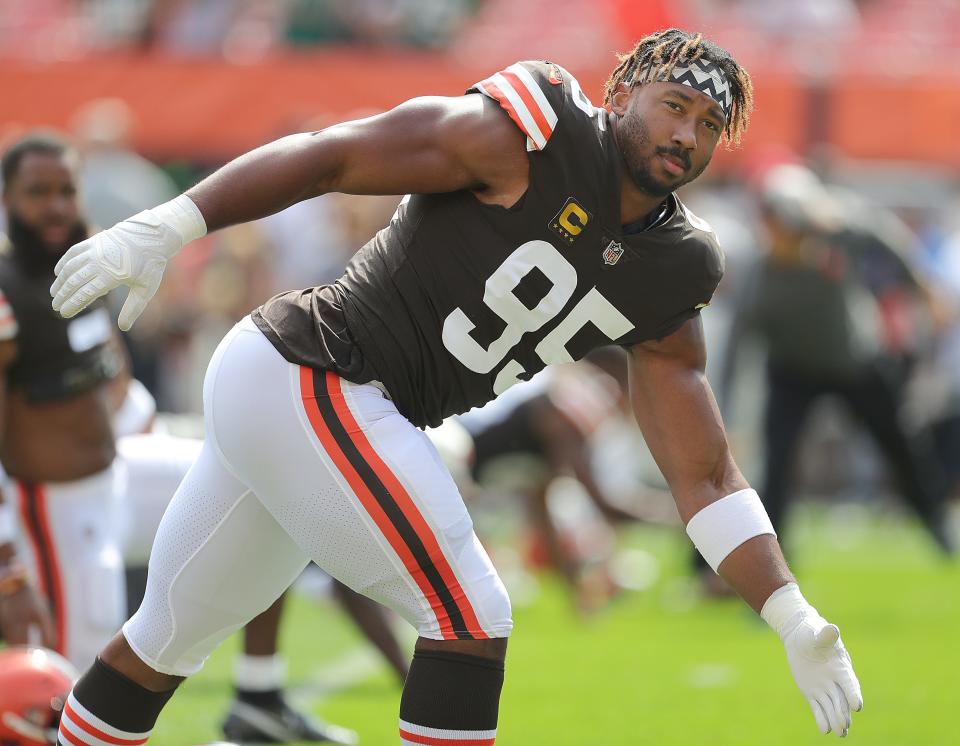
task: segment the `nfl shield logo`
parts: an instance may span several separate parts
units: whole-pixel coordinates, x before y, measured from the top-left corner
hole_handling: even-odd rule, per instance
[[[611,240],[607,247],[603,250],[603,259],[605,264],[609,265],[613,265],[617,262],[624,252],[621,243]]]

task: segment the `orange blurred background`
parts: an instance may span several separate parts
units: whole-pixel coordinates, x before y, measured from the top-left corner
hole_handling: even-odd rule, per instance
[[[0,12],[0,136],[38,125],[70,128],[75,113],[90,100],[115,96],[128,104],[132,115],[132,146],[148,157],[221,161],[314,119],[333,121],[386,109],[409,97],[428,93],[454,95],[492,71],[519,58],[548,57],[570,68],[596,103],[619,51],[647,32],[672,24],[700,30],[733,52],[754,76],[758,112],[744,146],[744,154],[783,147],[801,153],[826,145],[851,158],[909,160],[952,169],[960,166],[960,141],[955,134],[960,116],[960,3],[937,0],[818,0],[809,3],[706,0],[631,2],[624,0],[491,0],[459,3],[461,14],[433,39],[404,38],[401,25],[371,28],[371,20],[353,17],[356,27],[325,40],[329,21],[314,44],[297,41],[296,10],[324,8],[342,22],[344,3],[301,0],[202,2],[129,0],[123,7],[141,7],[140,27],[128,20],[133,31],[103,36],[104,21],[91,7],[107,17],[120,3],[64,0],[7,0]],[[222,33],[190,46],[181,39],[211,15],[210,7],[221,7]],[[367,0],[368,15],[380,22],[390,3]]]

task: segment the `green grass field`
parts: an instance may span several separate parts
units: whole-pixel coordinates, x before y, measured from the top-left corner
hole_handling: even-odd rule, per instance
[[[658,580],[648,591],[627,596],[587,622],[573,614],[562,588],[545,578],[535,602],[515,608],[515,629],[508,658],[497,743],[501,746],[687,745],[732,746],[786,746],[825,743],[836,736],[822,737],[791,679],[779,640],[738,601],[708,602],[699,598],[686,575],[686,540],[666,529],[640,528],[623,537],[626,544],[652,552],[659,565]],[[893,519],[867,519],[857,511],[821,512],[807,509],[798,515],[791,542],[793,565],[808,598],[841,628],[864,687],[865,710],[857,716],[847,742],[883,746],[960,744],[960,729],[955,720],[960,702],[956,683],[960,670],[960,567],[935,557],[918,529]],[[365,746],[395,746],[399,685],[366,652],[360,640],[335,607],[295,597],[285,629],[284,646],[290,660],[292,684],[311,708],[330,720],[357,729]],[[187,682],[162,717],[151,744],[183,746],[213,741],[228,698],[232,641],[213,657],[201,674]]]

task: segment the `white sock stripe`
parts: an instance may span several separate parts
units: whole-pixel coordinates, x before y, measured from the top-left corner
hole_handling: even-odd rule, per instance
[[[552,107],[542,90],[528,70],[517,62],[506,69],[515,74],[526,87],[540,109],[550,128],[550,133],[545,133],[549,137],[558,122],[558,118]]]
[[[424,740],[432,744],[442,742],[451,746],[456,746],[456,741],[461,739],[453,739],[433,738],[416,734],[409,733],[410,739],[404,737],[401,732],[400,739],[401,746],[424,746]],[[480,743],[485,745],[494,743],[495,737],[479,739],[464,739],[463,744],[473,744]]]
[[[99,730],[112,737],[132,741],[141,740],[148,737],[152,731],[141,732],[139,733],[124,731],[108,724],[85,708],[82,704],[77,701],[72,691],[68,698],[68,705],[75,713],[89,725]],[[65,712],[65,717],[69,716]]]
[[[400,728],[409,733],[416,735],[436,738],[458,740],[480,740],[496,738],[496,729],[490,730],[453,730],[432,728],[411,723],[400,719]]]
[[[68,735],[70,740],[64,739],[66,743],[71,745],[75,742],[81,744],[97,746],[100,742],[82,730],[65,715],[61,717],[59,728],[60,733]]]
[[[116,744],[104,740],[84,730],[75,720],[71,718],[66,713],[61,717],[60,730],[70,735],[74,740],[87,746],[116,746]]]
[[[439,738],[435,738],[408,733],[409,738],[405,738],[401,730],[400,741],[401,746],[424,746],[424,742],[431,744],[437,744],[441,743],[447,746],[456,746],[458,740]],[[495,738],[474,739],[463,739],[462,743],[471,745],[479,743],[485,746],[494,744]]]

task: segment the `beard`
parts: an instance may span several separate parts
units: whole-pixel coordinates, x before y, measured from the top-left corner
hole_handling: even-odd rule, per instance
[[[85,222],[79,219],[72,225],[69,233],[62,245],[52,245],[43,239],[39,230],[24,221],[14,211],[9,211],[7,217],[7,230],[13,259],[30,276],[53,276],[56,264],[71,246],[86,239],[88,235],[88,228]]]
[[[617,130],[618,142],[626,167],[631,179],[639,190],[654,197],[664,198],[677,189],[689,183],[701,175],[709,163],[709,159],[695,171],[690,171],[692,163],[690,153],[678,146],[674,147],[656,146],[651,155],[644,155],[644,151],[649,150],[651,140],[648,126],[642,117],[636,114],[619,119]],[[654,158],[661,155],[670,155],[680,160],[687,170],[686,174],[676,181],[666,182],[653,175],[652,166]]]

